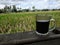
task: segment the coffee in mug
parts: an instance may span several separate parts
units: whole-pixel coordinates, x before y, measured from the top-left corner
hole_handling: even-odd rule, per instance
[[[36,33],[39,35],[46,35],[51,31],[55,29],[56,25],[55,24],[55,20],[51,18],[53,17],[50,16],[45,15],[47,16],[44,15],[40,15],[42,16],[38,15],[36,17]],[[53,27],[49,28],[50,22],[53,22],[54,23]]]

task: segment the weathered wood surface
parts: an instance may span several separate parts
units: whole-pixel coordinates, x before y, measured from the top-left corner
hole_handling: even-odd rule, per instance
[[[55,34],[51,32],[48,36],[44,37],[39,36],[34,32],[36,31],[32,31],[28,32],[22,32],[24,33],[21,32],[13,34],[2,34],[4,35],[0,34],[0,45],[16,45],[18,44],[23,45],[21,44],[28,45],[56,45],[60,44],[59,41],[60,43],[60,34]],[[58,29],[60,29],[59,27]]]

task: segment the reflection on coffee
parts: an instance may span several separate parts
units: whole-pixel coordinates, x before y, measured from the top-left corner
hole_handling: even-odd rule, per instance
[[[37,20],[36,23],[36,30],[39,34],[40,33],[44,34],[48,32],[49,28],[49,20]]]

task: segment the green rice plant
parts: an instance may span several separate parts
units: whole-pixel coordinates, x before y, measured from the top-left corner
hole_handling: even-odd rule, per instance
[[[56,26],[59,27],[60,27],[60,11],[41,11],[39,12],[28,12],[16,13],[12,13],[0,14],[0,33],[4,33],[3,34],[7,33],[11,33],[22,32],[29,31],[36,30],[36,16],[37,14],[44,15],[52,15],[52,16],[56,21]]]

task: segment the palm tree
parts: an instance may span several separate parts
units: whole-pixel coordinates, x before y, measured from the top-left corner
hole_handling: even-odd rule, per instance
[[[13,6],[13,10],[11,11],[16,12],[17,12],[16,6],[14,4]]]

